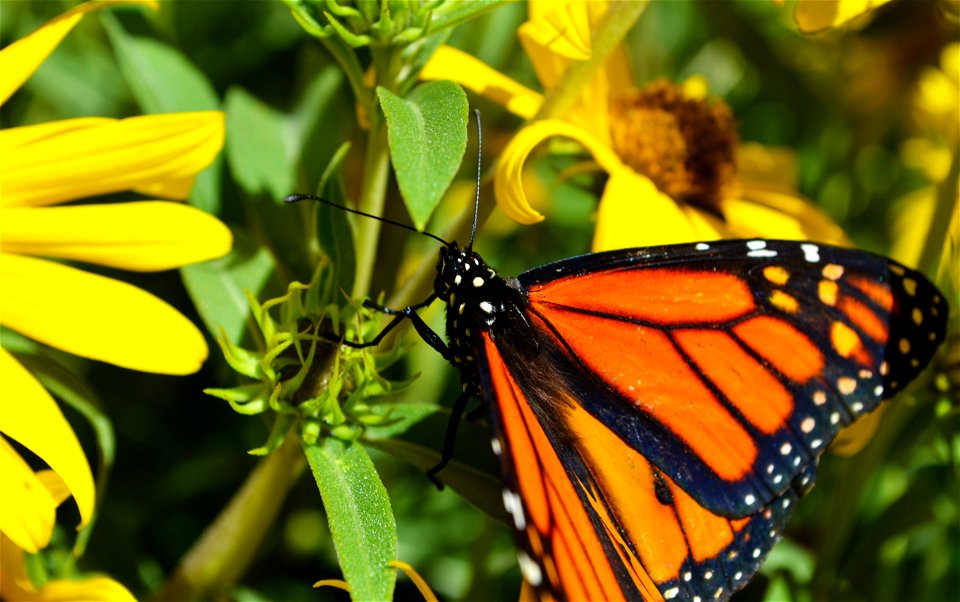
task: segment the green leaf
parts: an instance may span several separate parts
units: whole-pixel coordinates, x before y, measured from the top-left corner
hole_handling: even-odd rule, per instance
[[[392,600],[396,573],[386,563],[397,558],[396,525],[388,496],[369,456],[361,445],[326,437],[315,445],[304,445],[305,453],[321,494],[328,519],[332,537],[344,577],[350,586],[352,600]]]
[[[249,315],[249,305],[244,291],[249,290],[259,298],[281,290],[272,277],[275,269],[273,257],[244,231],[233,228],[234,243],[231,252],[222,258],[184,267],[180,270],[187,290],[207,328],[215,336],[218,332],[218,327],[222,327],[231,342],[241,342]]]
[[[294,189],[294,176],[293,171],[295,142],[285,115],[269,107],[241,88],[232,86],[225,95],[226,129],[230,134],[226,140],[226,156],[235,180],[252,196],[265,195],[273,199],[281,199]]]
[[[466,147],[468,104],[465,92],[455,83],[444,81],[435,81],[418,86],[404,99],[381,87],[377,89],[380,103],[386,117],[390,152],[400,189],[411,217],[417,228],[422,230],[457,172]]]
[[[143,112],[152,114],[174,112],[211,110],[219,108],[219,99],[212,85],[201,72],[179,51],[159,41],[150,38],[132,35],[125,31],[113,15],[103,11],[101,18],[110,39],[115,48],[118,62],[128,84]]]
[[[302,100],[298,104],[293,117],[296,123],[296,130],[302,135],[299,143],[298,158],[299,170],[302,176],[303,191],[314,192],[318,190],[318,183],[328,164],[338,151],[343,141],[349,139],[350,120],[342,118],[354,110],[351,96],[345,88],[345,79],[342,71],[334,65],[330,65],[319,72],[304,92]]]

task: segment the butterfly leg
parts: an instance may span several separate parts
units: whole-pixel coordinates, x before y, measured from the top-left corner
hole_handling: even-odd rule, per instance
[[[451,356],[447,346],[440,336],[429,327],[415,311],[427,306],[435,300],[436,296],[432,294],[426,299],[420,303],[398,310],[379,305],[368,300],[363,304],[366,307],[394,317],[372,340],[363,342],[343,340],[341,344],[354,348],[364,348],[377,346],[389,332],[390,332],[404,320],[409,319],[417,332],[424,341],[439,353],[445,359],[449,361]]]
[[[439,490],[443,490],[443,484],[434,476],[445,467],[453,457],[453,450],[459,425],[469,400],[475,394],[472,390],[465,388],[458,397],[453,405],[448,423],[440,460],[435,466],[428,470],[426,474]]]

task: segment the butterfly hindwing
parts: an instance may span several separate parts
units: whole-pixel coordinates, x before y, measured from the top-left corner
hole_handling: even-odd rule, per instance
[[[493,340],[485,337],[485,385],[491,393],[493,425],[505,480],[504,501],[524,549],[519,560],[526,579],[545,596],[571,600],[660,599],[725,599],[756,573],[762,559],[777,540],[797,496],[788,489],[773,504],[744,519],[729,519],[707,510],[602,423],[587,413],[556,379],[553,387],[545,386],[538,377],[571,369],[551,356],[556,350],[540,349],[547,354],[524,364],[506,360]]]

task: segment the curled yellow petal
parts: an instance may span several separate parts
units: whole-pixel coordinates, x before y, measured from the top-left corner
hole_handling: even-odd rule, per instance
[[[40,458],[61,477],[75,499],[81,515],[81,526],[87,523],[92,516],[95,498],[94,481],[85,455],[74,433],[54,400],[24,367],[6,351],[0,348],[0,376],[5,388],[1,403],[0,422],[0,432],[29,449]],[[4,275],[3,295],[6,296],[10,284]],[[7,320],[7,304],[4,297],[2,319]],[[53,502],[49,492],[41,485],[44,494]]]
[[[59,43],[86,14],[112,4],[136,3],[156,7],[156,1],[132,0],[100,0],[79,5],[50,21],[29,35],[12,43],[0,52],[0,104],[6,101],[34,72]]]
[[[130,270],[149,271],[170,269],[222,256],[229,251],[232,239],[229,229],[215,218],[197,209],[173,202],[146,201],[103,205],[88,205],[41,208],[3,208],[3,218],[0,224],[0,243],[4,252],[71,259]]]
[[[0,131],[0,162],[4,167],[3,193],[0,206],[7,207],[50,205],[69,200],[132,189],[192,177],[211,163],[221,148],[224,138],[224,119],[221,111],[200,112],[142,116],[119,120],[83,119],[76,123],[72,120],[52,126],[48,124]]]
[[[526,126],[517,133],[504,150],[498,163],[495,176],[495,195],[499,206],[510,218],[522,224],[535,223],[544,219],[543,215],[530,206],[523,188],[522,172],[527,159],[536,146],[548,139],[554,137],[571,138],[585,147],[609,174],[623,167],[615,153],[601,141],[583,129],[561,120],[541,120]]]
[[[481,95],[490,99],[504,107],[512,113],[526,119],[532,118],[537,112],[542,104],[542,95],[529,89],[510,78],[500,73],[474,57],[453,47],[440,46],[421,72],[420,77],[427,80],[449,80],[454,81]]]
[[[5,534],[20,548],[31,553],[36,553],[49,543],[55,520],[56,501],[34,472],[7,441],[0,437],[0,487],[3,491],[4,502],[0,517],[0,530]]]
[[[625,167],[612,172],[604,190],[598,210],[597,223],[593,243],[593,250],[597,251],[685,242],[701,239],[685,213],[671,198],[659,191],[650,179]]]
[[[107,362],[130,369],[167,374],[187,374],[197,371],[209,353],[203,336],[190,321],[165,302],[129,284],[52,262],[3,252],[0,256],[0,278],[4,283],[0,296],[3,324],[35,340],[80,356]]]
[[[437,598],[425,580],[409,563],[398,560],[392,560],[387,563],[390,567],[400,570],[409,577],[423,597],[425,602],[438,602]]]
[[[890,0],[799,0],[794,16],[799,29],[805,33],[811,33],[841,26],[853,19],[888,2]]]

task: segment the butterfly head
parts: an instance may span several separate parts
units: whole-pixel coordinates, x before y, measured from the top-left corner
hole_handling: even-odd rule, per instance
[[[460,249],[456,242],[441,248],[437,268],[437,276],[434,283],[434,289],[437,296],[442,300],[449,303],[453,297],[474,297],[485,285],[497,278],[495,271],[487,265],[477,253],[468,249]]]

